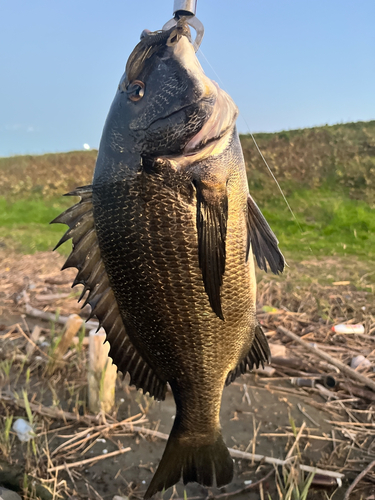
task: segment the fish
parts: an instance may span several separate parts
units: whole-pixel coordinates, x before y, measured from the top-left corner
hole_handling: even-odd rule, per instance
[[[103,129],[92,184],[70,192],[69,196],[80,196],[80,201],[52,221],[70,226],[55,248],[71,238],[73,249],[63,268],[76,267],[78,272],[72,286],[83,284],[82,298],[91,306],[91,318],[96,315],[110,345],[109,356],[120,372],[130,375],[130,383],[157,400],[163,400],[169,385],[176,403],[176,415],[162,458],[145,494],[145,499],[174,485],[182,478],[184,483],[196,482],[202,485],[222,487],[233,480],[233,462],[222,435],[219,416],[223,389],[240,375],[270,361],[270,353],[267,340],[256,317],[256,285],[254,257],[259,267],[277,274],[283,271],[285,262],[276,237],[249,192],[245,164],[236,126],[238,110],[230,96],[205,74],[195,54],[188,26],[183,18],[167,31],[145,32],[129,57]]]

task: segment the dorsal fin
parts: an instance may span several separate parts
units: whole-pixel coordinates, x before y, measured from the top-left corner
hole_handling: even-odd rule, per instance
[[[271,270],[275,274],[279,274],[284,270],[285,264],[284,257],[278,247],[278,240],[255,202],[249,194],[248,196],[248,217],[247,221],[248,225],[248,253],[249,255],[250,243],[259,268],[267,272],[267,261]]]
[[[81,300],[87,291],[89,292],[84,304],[89,304],[92,309],[90,317],[96,316],[106,332],[106,338],[110,345],[109,355],[118,369],[124,374],[129,372],[131,380],[130,384],[135,385],[137,389],[142,388],[143,392],[149,394],[159,400],[164,400],[166,391],[166,383],[159,378],[154,371],[136,350],[126,333],[116,300],[107,275],[100,253],[99,245],[95,229],[92,200],[92,186],[83,186],[71,192],[65,196],[80,196],[81,200],[56,218],[50,223],[62,223],[68,225],[69,229],[60,240],[55,249],[72,237],[73,250],[62,268],[76,267],[78,272],[72,286],[82,284],[84,288],[79,300]]]
[[[246,356],[236,367],[236,368],[229,373],[226,380],[226,385],[228,385],[236,379],[240,375],[252,370],[254,367],[259,368],[260,364],[264,369],[264,363],[268,364],[271,359],[271,355],[267,339],[260,324],[256,324],[253,343],[248,354]]]

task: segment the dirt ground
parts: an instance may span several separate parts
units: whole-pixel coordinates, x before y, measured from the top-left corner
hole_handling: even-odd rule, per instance
[[[51,346],[63,328],[59,323],[42,320],[26,314],[26,306],[55,315],[85,314],[77,303],[78,292],[69,288],[76,272],[72,270],[59,271],[65,259],[57,254],[7,255],[4,251],[0,256],[0,482],[6,483],[1,472],[6,463],[29,474],[29,482],[36,479],[46,487],[45,498],[57,497],[111,499],[117,494],[131,498],[142,498],[163,453],[165,442],[157,433],[169,434],[175,413],[175,405],[170,392],[164,402],[159,403],[138,392],[119,376],[116,391],[116,407],[113,414],[94,423],[85,421],[87,389],[87,348],[72,347],[64,357],[64,365],[51,375],[46,375]],[[270,371],[248,374],[238,379],[224,390],[221,415],[224,439],[230,448],[284,460],[290,451],[298,463],[345,474],[343,486],[338,488],[334,479],[329,484],[317,475],[308,498],[343,500],[348,486],[375,458],[375,393],[322,362],[276,330],[281,325],[346,363],[356,354],[364,354],[371,364],[363,373],[374,381],[372,365],[375,359],[375,336],[373,283],[364,276],[375,272],[365,264],[350,265],[340,284],[317,285],[317,269],[327,278],[322,262],[300,262],[286,279],[262,278],[259,287],[259,318],[271,343],[284,349],[284,358],[301,360],[306,365],[304,369],[272,363]],[[186,485],[187,498],[199,498],[278,499],[274,467],[264,461],[235,459],[235,479],[227,488],[208,490],[196,484]],[[28,418],[24,408],[25,392],[31,407],[35,432],[34,445],[19,442],[12,430],[7,441],[3,435],[8,416]],[[313,387],[299,387],[292,383],[295,378],[314,378],[332,375],[338,382],[334,392]],[[364,336],[336,336],[331,331],[331,323],[360,321],[366,328]],[[349,498],[375,500],[375,474],[369,472]],[[25,357],[27,340],[36,324],[43,329],[33,356]],[[43,411],[46,407],[71,412],[76,418],[46,416]],[[176,489],[167,491],[162,498],[184,498],[184,487],[180,483]],[[329,268],[334,277],[336,267],[342,271],[342,263],[332,260]],[[127,446],[132,450],[107,458],[102,458]],[[136,416],[133,429],[130,424],[113,425]],[[64,466],[94,458],[99,460],[71,467]],[[138,428],[155,430],[154,436]],[[268,479],[261,481],[269,473]]]

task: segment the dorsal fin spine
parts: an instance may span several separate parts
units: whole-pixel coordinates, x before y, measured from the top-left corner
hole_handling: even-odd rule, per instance
[[[131,379],[137,388],[141,388],[155,398],[164,399],[166,390],[166,383],[158,378],[155,372],[139,354],[131,342],[125,330],[124,324],[102,260],[94,222],[92,198],[92,186],[86,186],[77,189],[67,195],[72,196],[80,196],[81,200],[55,219],[52,223],[62,223],[68,225],[69,229],[60,240],[56,248],[63,243],[71,238],[73,242],[73,249],[62,269],[75,267],[78,271],[72,286],[79,284],[84,285],[80,300],[89,292],[82,308],[89,304],[91,308],[91,313],[89,317],[97,316],[99,323],[98,330],[102,325],[106,331],[106,339],[110,344],[110,350],[109,355],[122,373],[129,372]]]

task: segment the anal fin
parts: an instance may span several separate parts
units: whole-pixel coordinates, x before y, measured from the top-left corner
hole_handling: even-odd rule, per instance
[[[92,200],[92,186],[83,186],[68,194],[68,196],[80,196],[81,200],[52,221],[52,223],[63,223],[69,226],[68,230],[56,246],[57,248],[68,239],[72,239],[73,249],[63,268],[76,267],[78,272],[72,286],[81,284],[85,287],[81,298],[88,292],[84,305],[89,304],[92,309],[91,316],[97,316],[99,324],[106,332],[106,338],[111,347],[109,355],[120,372],[130,374],[131,384],[160,400],[165,399],[166,383],[159,378],[155,372],[139,354],[127,335],[113,291],[101,257],[98,240],[95,229]]]
[[[271,355],[267,339],[260,324],[255,327],[254,339],[248,354],[246,356],[236,367],[236,368],[229,373],[226,380],[226,385],[228,385],[232,382],[239,376],[255,368],[259,368],[260,364],[264,369],[264,365],[270,363]]]

